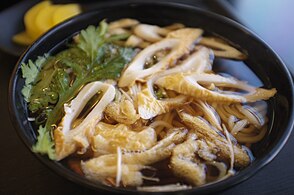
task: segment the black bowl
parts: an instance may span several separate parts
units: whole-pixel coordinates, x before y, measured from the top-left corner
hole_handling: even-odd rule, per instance
[[[277,55],[259,38],[246,28],[227,18],[192,7],[176,4],[150,3],[121,3],[115,6],[103,6],[96,11],[83,14],[63,23],[47,33],[33,44],[21,57],[17,64],[11,77],[9,92],[10,115],[19,135],[26,145],[30,150],[36,139],[36,133],[28,119],[28,115],[27,106],[21,93],[24,84],[24,80],[21,75],[20,64],[31,59],[35,59],[39,56],[45,53],[55,53],[64,47],[65,43],[76,33],[91,24],[98,25],[99,21],[106,18],[110,21],[127,17],[138,19],[142,22],[161,25],[167,25],[176,22],[181,22],[188,26],[202,28],[207,32],[221,37],[229,41],[248,53],[248,59],[246,63],[251,70],[255,73],[264,84],[265,88],[270,88],[275,87],[278,92],[276,96],[270,100],[270,111],[269,115],[270,121],[268,134],[253,152],[256,159],[251,165],[238,173],[234,176],[219,182],[184,191],[190,193],[207,193],[223,189],[229,187],[247,179],[271,161],[278,153],[284,145],[292,130],[294,117],[293,112],[293,83],[290,74],[286,67]],[[35,156],[57,173],[76,183],[95,189],[102,189],[113,192],[128,193],[133,193],[138,191],[132,190],[108,187],[102,184],[94,183],[75,173],[59,162],[50,161],[46,156],[34,153]]]

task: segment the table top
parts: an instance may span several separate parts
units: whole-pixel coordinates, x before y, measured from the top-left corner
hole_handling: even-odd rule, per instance
[[[8,114],[8,104],[7,97],[9,78],[17,61],[17,57],[8,54],[0,51],[0,77],[1,81],[0,100],[0,116],[1,121],[0,151],[1,156],[0,165],[0,194],[85,194],[105,194],[105,192],[99,192],[88,189],[73,183],[58,175],[52,171],[34,157],[21,141],[13,127]],[[293,132],[288,141],[282,150],[272,162],[261,170],[255,175],[242,183],[219,193],[224,195],[231,194],[294,194],[294,168],[293,164],[294,160],[294,136]],[[227,7],[222,8],[223,4],[219,4],[214,1],[214,3],[204,4],[195,4],[195,6],[199,6],[203,8],[208,9],[230,17],[237,17],[236,13],[228,12]],[[277,53],[287,57],[284,59],[287,63],[293,60],[289,54],[289,58],[283,53]],[[236,8],[240,10],[240,5],[233,4]],[[246,21],[246,17],[242,19],[251,25],[250,21]],[[185,1],[190,4],[193,1]],[[261,36],[262,31],[258,32]]]

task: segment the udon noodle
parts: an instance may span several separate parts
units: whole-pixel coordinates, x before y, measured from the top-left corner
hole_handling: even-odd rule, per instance
[[[148,191],[169,191],[189,188],[193,186],[200,186],[227,178],[249,165],[252,160],[249,147],[263,139],[267,132],[267,105],[266,101],[276,93],[276,89],[265,89],[252,86],[231,76],[223,76],[214,72],[213,67],[214,58],[226,58],[234,60],[243,60],[247,58],[245,54],[220,38],[205,36],[203,29],[186,27],[182,24],[174,24],[164,27],[149,24],[145,24],[133,19],[122,19],[110,23],[106,36],[120,35],[127,34],[126,38],[115,41],[117,45],[136,48],[136,54],[126,66],[117,80],[102,80],[91,82],[85,85],[74,99],[64,105],[64,115],[53,131],[53,139],[55,144],[56,160],[68,159],[69,164],[74,162],[79,165],[75,170],[90,180],[118,187],[135,187],[139,190]],[[164,175],[166,170],[170,172],[167,177],[175,177],[167,182]],[[94,97],[99,92],[99,97],[89,106],[90,99]],[[152,175],[144,175],[146,171],[152,171]],[[77,43],[80,39],[79,35],[74,38]],[[87,104],[88,111],[84,111]]]

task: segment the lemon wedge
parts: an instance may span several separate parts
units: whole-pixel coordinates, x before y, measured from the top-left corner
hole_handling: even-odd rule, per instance
[[[36,20],[35,18],[35,23],[36,27],[41,34],[40,35],[44,33],[54,26],[53,19],[53,14],[55,11],[60,6],[56,5],[50,5],[50,6],[42,8],[38,14],[37,15]]]
[[[53,24],[55,25],[60,23],[80,13],[81,11],[80,6],[76,4],[69,4],[67,5],[59,6],[55,11],[53,14]]]
[[[78,4],[53,4],[49,1],[42,1],[35,5],[26,12],[24,16],[25,31],[17,34],[13,36],[12,41],[18,44],[24,45],[28,45],[30,44],[46,32],[56,25],[82,12]]]
[[[51,2],[49,1],[44,1],[42,2],[37,4],[27,11],[24,17],[24,21],[26,30],[28,35],[33,39],[37,39],[42,33],[36,27],[36,21],[35,23],[38,14],[45,8],[46,10],[46,8],[51,6]]]
[[[19,33],[13,36],[13,42],[23,45],[28,45],[32,43],[35,40],[31,38],[27,33],[27,32],[24,31],[24,32]]]

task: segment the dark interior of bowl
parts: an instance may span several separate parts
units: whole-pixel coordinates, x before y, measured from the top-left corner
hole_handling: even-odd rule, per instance
[[[179,22],[191,27],[199,27],[205,30],[205,32],[212,33],[225,39],[232,43],[240,49],[248,53],[248,60],[245,62],[252,71],[257,75],[266,88],[270,88],[275,87],[279,93],[270,101],[270,110],[269,115],[270,121],[268,134],[263,141],[256,145],[253,150],[254,155],[256,159],[251,165],[234,176],[223,181],[189,190],[186,192],[210,192],[223,189],[240,182],[253,175],[258,170],[272,160],[282,147],[286,141],[291,131],[293,124],[293,85],[292,80],[285,66],[274,52],[258,38],[243,27],[226,18],[190,7],[186,6],[171,4],[169,5],[157,3],[150,4],[146,3],[131,4],[125,4],[109,7],[105,7],[101,6],[101,9],[94,12],[84,14],[64,23],[52,30],[41,38],[29,48],[19,61],[12,76],[10,86],[10,112],[14,123],[21,138],[30,149],[35,142],[36,138],[35,131],[27,118],[27,111],[26,104],[21,94],[21,90],[24,84],[21,74],[20,68],[20,64],[41,55],[45,53],[55,53],[65,47],[66,42],[76,33],[91,24],[96,25],[103,19],[110,21],[128,17],[137,19],[145,23],[164,25],[168,25],[175,22]],[[111,191],[132,193],[136,191],[124,189],[115,189],[104,185],[91,182],[73,172],[58,162],[50,161],[47,157],[36,154],[39,159],[61,175],[77,183],[96,189],[103,189]]]

